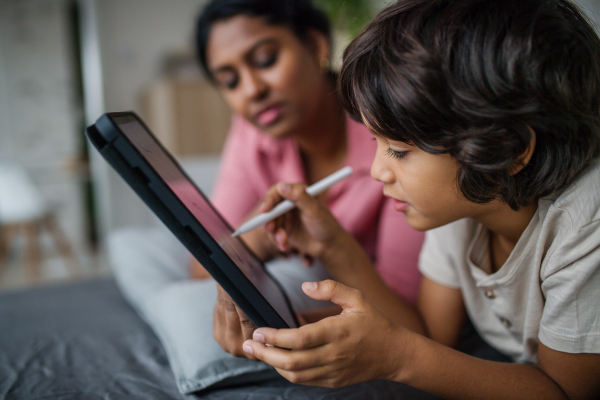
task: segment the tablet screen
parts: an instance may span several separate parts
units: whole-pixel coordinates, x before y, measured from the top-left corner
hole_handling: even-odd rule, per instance
[[[262,264],[253,254],[249,252],[240,239],[231,237],[233,231],[223,219],[172,159],[153,137],[135,117],[123,116],[125,117],[112,117],[114,121],[125,135],[183,204],[194,216],[259,291],[290,327],[296,326],[295,320],[289,309],[284,295],[279,287],[267,273]]]

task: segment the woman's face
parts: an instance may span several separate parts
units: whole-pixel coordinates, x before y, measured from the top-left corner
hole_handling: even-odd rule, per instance
[[[274,137],[283,137],[298,133],[302,124],[315,117],[319,107],[317,96],[324,82],[324,76],[319,66],[322,57],[328,57],[328,42],[316,33],[311,33],[307,43],[303,42],[287,27],[268,24],[261,18],[239,15],[213,24],[209,37],[206,50],[209,69],[225,99],[234,112],[239,113],[258,128]]]

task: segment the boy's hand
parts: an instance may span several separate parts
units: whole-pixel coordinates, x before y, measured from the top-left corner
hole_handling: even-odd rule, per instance
[[[256,327],[246,315],[234,302],[221,286],[217,284],[218,295],[214,310],[213,319],[213,337],[225,351],[237,357],[245,357],[253,360],[257,360],[256,358],[242,350],[242,344],[247,340],[252,338],[252,334]],[[309,313],[309,320],[313,322],[329,311],[328,315],[332,315],[330,308],[319,312]],[[305,325],[307,321],[303,315],[297,314],[296,316],[300,325]]]
[[[399,373],[404,358],[406,331],[390,321],[357,290],[331,280],[315,283],[303,283],[303,291],[313,299],[330,300],[343,308],[343,313],[297,329],[283,329],[261,328],[254,331],[253,340],[245,341],[243,348],[247,353],[275,367],[282,376],[294,383],[332,387],[344,386],[374,379],[395,379]]]
[[[342,236],[345,232],[323,202],[307,194],[305,184],[295,184],[279,183],[271,188],[267,193],[258,212],[267,212],[273,208],[280,202],[287,199],[292,201],[296,204],[297,208],[270,222],[265,225],[265,230],[280,251],[284,253],[297,252],[306,259],[322,258],[323,253],[338,239]]]

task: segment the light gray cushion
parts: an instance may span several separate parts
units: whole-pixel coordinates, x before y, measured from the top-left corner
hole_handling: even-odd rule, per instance
[[[153,329],[165,348],[180,391],[187,394],[211,387],[220,387],[258,381],[271,378],[277,374],[273,368],[263,363],[235,357],[223,351],[213,337],[212,324],[213,310],[217,294],[214,280],[188,280],[189,253],[165,227],[120,230],[109,235],[108,246],[109,261],[120,289],[140,315]],[[308,269],[296,259],[272,261],[268,267],[286,289],[294,308],[298,311],[329,305],[331,303],[318,301],[308,298],[299,287],[305,280],[319,280],[328,278],[325,268],[321,265]]]

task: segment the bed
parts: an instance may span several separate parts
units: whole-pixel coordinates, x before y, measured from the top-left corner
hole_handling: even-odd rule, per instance
[[[113,279],[108,278],[36,288],[0,294],[0,398],[7,399],[194,399],[434,399],[435,397],[407,386],[386,381],[375,381],[338,389],[330,389],[296,385],[279,378],[259,383],[204,391],[200,393],[186,396],[179,393],[165,352],[152,330],[125,301]],[[484,358],[502,360],[503,358],[471,332],[461,344],[465,351]]]
[[[210,387],[200,392],[181,394],[165,348],[153,330],[124,297],[114,277],[45,286],[0,294],[0,399],[14,400],[19,399],[75,399],[79,400],[94,399],[224,399],[264,399],[268,400],[299,399],[435,399],[436,397],[405,385],[387,381],[374,381],[343,388],[332,389],[292,384],[278,376],[258,380],[251,377],[247,382],[221,387]],[[134,235],[131,239],[113,236],[114,242],[121,245],[110,251],[111,264],[130,264],[133,259],[145,265],[150,262],[162,262],[169,264],[180,258],[187,259],[177,241],[159,234],[153,243],[149,231],[144,231],[142,236]],[[466,331],[460,349],[481,358],[503,361],[507,360],[482,341],[471,328]],[[195,180],[213,176],[219,160],[210,160],[199,166],[186,164]],[[212,187],[212,181],[201,182],[201,187]]]

